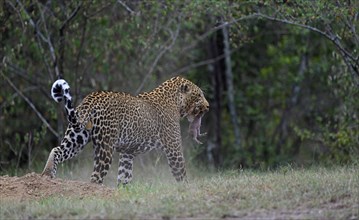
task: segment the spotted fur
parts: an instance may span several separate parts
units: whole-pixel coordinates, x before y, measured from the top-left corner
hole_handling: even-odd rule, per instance
[[[111,165],[113,152],[117,151],[120,155],[118,171],[118,184],[126,184],[132,180],[133,161],[136,156],[156,148],[161,150],[165,153],[172,172],[177,181],[183,181],[186,177],[185,161],[183,156],[180,126],[180,119],[186,117],[191,121],[196,117],[208,111],[209,105],[200,88],[188,80],[181,77],[175,77],[166,81],[154,90],[134,96],[126,93],[114,92],[94,92],[85,97],[76,109],[72,107],[69,83],[63,80],[57,80],[52,87],[51,94],[55,101],[59,102],[64,100],[69,123],[63,139],[60,145],[52,149],[42,175],[55,177],[58,164],[79,154],[87,143],[92,139],[94,147],[94,168],[90,181],[101,184]]]

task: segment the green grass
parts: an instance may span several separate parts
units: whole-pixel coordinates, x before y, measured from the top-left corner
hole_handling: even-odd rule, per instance
[[[170,218],[180,217],[189,218],[221,218],[225,217],[234,218],[240,217],[249,218],[273,218],[286,219],[291,218],[310,219],[357,219],[359,215],[359,166],[353,166],[326,168],[292,169],[289,165],[275,171],[260,172],[236,170],[221,172],[209,172],[191,171],[189,184],[179,184],[167,177],[168,170],[154,174],[150,177],[139,178],[130,185],[119,188],[112,198],[66,198],[62,197],[48,198],[37,201],[28,201],[17,203],[1,202],[0,219],[17,218],[47,218],[96,219],[103,218],[107,219]]]

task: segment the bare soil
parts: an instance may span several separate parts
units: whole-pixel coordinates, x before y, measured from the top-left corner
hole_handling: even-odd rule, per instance
[[[25,201],[26,200],[38,200],[43,199],[49,197],[79,197],[79,198],[91,196],[95,196],[108,197],[113,196],[115,189],[106,187],[106,186],[78,181],[60,179],[58,178],[52,179],[46,176],[32,172],[20,177],[0,176],[0,190],[1,200]]]

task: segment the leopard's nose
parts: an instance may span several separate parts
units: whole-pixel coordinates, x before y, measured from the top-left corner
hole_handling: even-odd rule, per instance
[[[207,102],[205,106],[205,111],[208,112],[209,110],[209,104]]]

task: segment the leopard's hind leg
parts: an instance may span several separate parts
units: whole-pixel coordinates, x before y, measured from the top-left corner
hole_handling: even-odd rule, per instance
[[[135,155],[136,154],[126,153],[120,153],[119,164],[118,170],[117,185],[120,186],[121,184],[125,185],[132,181],[133,163],[133,162]]]
[[[41,175],[46,175],[53,178],[56,176],[57,166],[60,163],[64,161],[72,158],[76,156],[83,150],[84,146],[88,143],[90,136],[90,132],[85,129],[80,129],[72,127],[70,123],[67,129],[64,137],[61,142],[60,146],[55,147],[51,151],[44,169]]]

